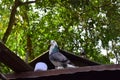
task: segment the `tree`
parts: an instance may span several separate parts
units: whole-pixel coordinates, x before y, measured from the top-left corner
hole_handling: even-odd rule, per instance
[[[65,0],[67,1],[61,0],[37,0],[33,1],[27,0],[16,0],[12,1],[7,0],[5,1],[0,1],[0,10],[1,8],[0,15],[1,19],[0,20],[0,37],[1,41],[25,61],[28,62],[48,49],[49,42],[52,38],[53,39],[57,41],[61,49],[76,53],[74,54],[76,55],[80,55],[80,52],[81,48],[84,48],[87,54],[86,54],[88,59],[104,64],[108,64],[113,63],[110,59],[116,59],[116,63],[119,64],[120,60],[120,46],[120,23],[119,25],[120,19],[120,4],[119,0],[91,0],[93,1],[87,0]],[[107,53],[105,55],[101,54],[101,49],[105,49]]]

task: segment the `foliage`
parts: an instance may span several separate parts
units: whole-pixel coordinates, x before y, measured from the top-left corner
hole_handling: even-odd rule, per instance
[[[66,51],[74,52],[75,55],[80,55],[80,52],[81,48],[84,48],[86,52],[87,58],[91,60],[96,61],[103,64],[107,64],[114,63],[110,60],[116,58],[116,63],[120,63],[120,24],[120,1],[118,0],[38,0],[34,1],[28,0],[8,0],[4,1],[0,1],[0,37],[1,41],[5,43],[9,49],[10,48],[13,51],[24,60],[27,62],[31,60],[45,51],[48,50],[49,40],[53,39],[57,41],[61,49],[68,50]],[[6,36],[5,31],[7,34],[7,29],[9,28],[8,24],[12,24],[14,25],[11,25],[12,29],[8,34],[7,41],[6,41],[2,38]],[[14,21],[10,23],[11,14],[14,6],[17,11],[15,12],[15,16],[12,16],[13,18],[15,17],[15,21]],[[101,49],[105,49],[106,50],[106,54],[101,54]]]

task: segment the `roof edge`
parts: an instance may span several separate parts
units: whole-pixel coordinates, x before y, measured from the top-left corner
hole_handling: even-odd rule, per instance
[[[76,68],[71,68],[61,69],[57,70],[59,69],[54,69],[46,71],[32,72],[34,71],[29,72],[15,73],[11,74],[7,74],[5,75],[8,79],[12,79],[25,78],[36,78],[48,76],[55,76],[63,74],[72,74],[76,73],[80,72],[78,73],[89,72],[94,71],[98,72],[103,71],[112,71],[119,70],[120,72],[120,64],[116,64],[110,65],[111,64],[107,65],[103,65],[89,66],[82,67]]]

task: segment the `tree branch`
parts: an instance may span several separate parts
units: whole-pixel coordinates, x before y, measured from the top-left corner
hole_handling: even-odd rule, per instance
[[[13,24],[14,26],[15,19],[15,15],[17,11],[17,7],[23,5],[33,3],[37,2],[36,1],[24,2],[24,3],[19,0],[15,0],[15,2],[12,8],[12,10],[10,16],[8,27],[5,33],[4,34],[3,39],[2,37],[2,42],[5,44],[7,40],[7,39],[9,36],[12,30]]]
[[[2,41],[4,43],[6,43],[8,37],[11,32],[13,24],[14,24],[15,20],[15,15],[17,10],[16,10],[20,3],[19,4],[19,0],[15,0],[15,2],[12,8],[12,10],[10,16],[8,27],[5,33],[4,34]]]

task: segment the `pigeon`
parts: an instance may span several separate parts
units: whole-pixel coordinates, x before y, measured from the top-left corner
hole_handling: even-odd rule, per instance
[[[70,67],[74,68],[75,67],[72,63],[71,65],[71,61],[59,51],[59,48],[57,42],[55,40],[51,40],[50,44],[49,53],[49,59],[53,65],[54,65],[56,69],[61,69]]]

